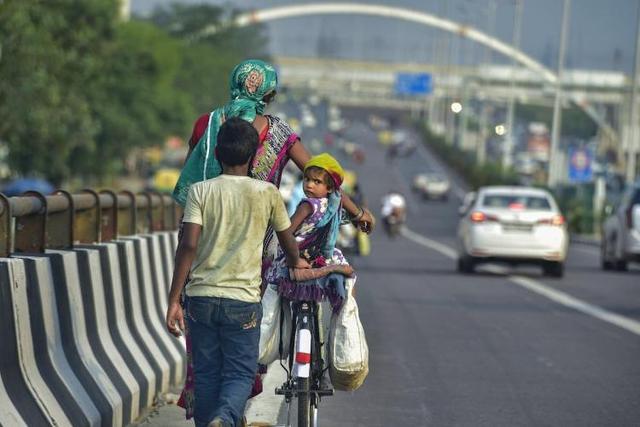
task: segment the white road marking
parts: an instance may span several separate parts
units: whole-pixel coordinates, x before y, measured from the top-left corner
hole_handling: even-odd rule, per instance
[[[545,297],[557,303],[612,324],[640,336],[640,322],[631,319],[606,310],[573,297],[563,292],[552,289],[530,278],[518,276],[508,276],[510,280],[529,290]]]
[[[425,237],[419,234],[412,231],[406,227],[401,228],[401,234],[411,240],[430,249],[434,250],[439,253],[443,255],[453,259],[457,259],[457,251],[448,246],[431,239]]]
[[[632,319],[606,310],[600,307],[586,302],[560,291],[554,289],[540,282],[527,277],[515,275],[507,275],[506,278],[510,281],[528,290],[544,297],[554,302],[611,324],[640,336],[640,322]],[[443,255],[453,259],[457,258],[457,252],[452,248],[439,242],[418,234],[405,227],[402,231],[402,234],[409,239],[421,245],[438,252]],[[504,274],[508,271],[500,266],[490,264],[483,267],[484,270],[499,274]]]

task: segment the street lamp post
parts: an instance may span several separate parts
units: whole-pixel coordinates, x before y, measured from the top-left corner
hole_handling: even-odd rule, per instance
[[[638,87],[640,83],[640,5],[638,5],[637,20],[637,30],[635,56],[632,79],[632,85],[631,100],[628,131],[629,137],[627,147],[626,177],[626,182],[631,184],[635,181],[637,164],[637,155],[640,150],[640,117],[638,117]]]
[[[549,167],[547,179],[547,183],[549,187],[555,187],[559,181],[560,169],[558,149],[559,149],[559,142],[561,135],[562,103],[562,83],[569,22],[570,8],[570,0],[563,0],[563,7],[562,21],[558,61],[557,79],[555,85],[555,95],[553,115],[551,143],[550,152]]]
[[[476,149],[476,157],[478,164],[483,165],[486,160],[486,149],[487,131],[489,110],[488,101],[483,100],[480,119],[480,135]],[[495,19],[497,6],[496,5],[496,0],[490,0],[487,11],[487,33],[493,35],[495,32]],[[492,51],[487,47],[484,48],[484,63],[488,65],[491,61]]]
[[[486,142],[488,135],[487,129],[488,125],[488,108],[486,101],[483,101],[481,113],[479,120],[479,134],[477,139],[476,152],[476,161],[479,165],[483,165],[486,161]]]
[[[450,33],[442,33],[442,49],[441,53],[442,57],[442,65],[447,81],[442,87],[443,96],[442,99],[442,106],[441,110],[442,114],[442,121],[445,139],[449,144],[453,144],[452,129],[451,122],[452,118],[448,110],[452,90],[451,89],[451,60],[452,37]],[[450,3],[446,0],[442,0],[442,7],[441,11],[444,18],[449,19],[450,9]]]
[[[503,169],[509,168],[513,162],[514,134],[515,112],[515,72],[516,62],[512,59],[510,75],[510,89],[507,113],[507,133],[504,141],[503,154],[503,162],[502,160]],[[515,0],[513,38],[513,46],[515,49],[519,49],[522,23],[523,5],[523,0]]]
[[[466,80],[464,79],[462,89],[462,99],[461,97],[462,107],[460,121],[459,125],[460,125],[459,135],[460,145],[463,150],[465,150],[467,145],[467,137],[468,119],[470,110],[469,93]]]

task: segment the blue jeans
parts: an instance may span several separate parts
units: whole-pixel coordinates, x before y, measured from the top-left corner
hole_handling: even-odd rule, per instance
[[[194,373],[194,419],[196,427],[205,427],[216,416],[233,426],[237,426],[242,418],[247,400],[250,394],[256,373],[262,308],[260,303],[251,303],[229,299],[213,297],[188,297],[186,303],[188,325],[192,340],[192,353]]]

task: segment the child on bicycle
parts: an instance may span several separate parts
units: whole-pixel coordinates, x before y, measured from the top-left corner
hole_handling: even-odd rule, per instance
[[[311,271],[305,271],[304,278],[292,277],[290,269],[286,266],[283,252],[279,249],[274,261],[268,268],[265,275],[267,282],[277,286],[279,294],[289,300],[303,300],[320,302],[326,297],[332,306],[334,311],[338,311],[345,297],[344,280],[332,273],[340,273],[343,277],[352,275],[353,271],[343,254],[335,245],[341,221],[341,185],[344,179],[344,172],[338,161],[326,152],[311,158],[304,167],[303,182],[303,189],[306,197],[302,199],[291,219],[291,226],[300,250],[300,256],[312,265],[312,270],[317,269],[318,275]]]

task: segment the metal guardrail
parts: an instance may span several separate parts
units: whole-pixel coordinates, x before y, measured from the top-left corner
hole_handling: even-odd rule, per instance
[[[74,244],[107,242],[123,236],[159,231],[177,230],[181,213],[181,209],[170,196],[155,192],[142,192],[137,194],[127,191],[116,193],[110,190],[95,191],[88,189],[75,194],[60,190],[53,194],[46,196],[38,192],[29,191],[20,196],[8,198],[0,192],[0,258],[16,252],[41,253],[48,249],[62,249],[71,248]]]

